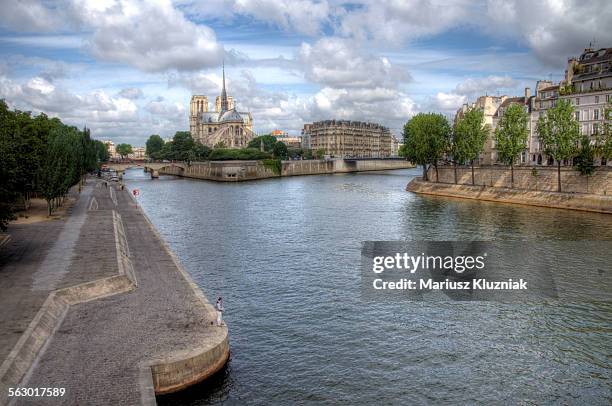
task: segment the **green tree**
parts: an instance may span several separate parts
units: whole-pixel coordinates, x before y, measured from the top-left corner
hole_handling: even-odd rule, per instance
[[[409,160],[423,167],[423,179],[428,180],[427,171],[432,164],[436,171],[436,182],[438,179],[438,162],[448,149],[450,142],[451,129],[447,119],[442,114],[430,113],[419,113],[409,120],[404,126],[404,146],[401,151],[403,156]]]
[[[14,218],[12,211],[13,204],[18,195],[17,175],[18,171],[15,147],[13,140],[13,134],[16,128],[17,124],[16,116],[15,112],[9,110],[7,105],[4,100],[0,100],[0,230],[6,230],[8,222]]]
[[[263,150],[266,152],[273,152],[274,146],[277,142],[276,138],[268,134],[269,135],[264,135],[255,137],[248,142],[247,148],[255,148],[260,149],[263,142]]]
[[[457,183],[456,164],[458,162],[462,164],[469,161],[471,166],[472,184],[475,185],[474,166],[474,161],[477,159],[484,148],[484,144],[489,134],[490,130],[489,126],[484,123],[484,113],[481,109],[473,108],[466,112],[462,118],[457,121],[454,128],[453,137],[452,152],[455,163],[455,183]]]
[[[153,157],[153,156],[161,151],[164,145],[164,141],[159,135],[155,134],[154,134],[150,136],[146,142],[146,155],[149,157]]]
[[[209,147],[202,144],[198,142],[196,142],[193,149],[194,153],[194,160],[206,160],[210,154],[211,150]]]
[[[185,161],[189,162],[191,157],[190,151],[194,151],[195,143],[189,131],[179,131],[174,134],[172,144],[172,148],[175,160]]]
[[[70,186],[75,183],[74,179],[77,172],[77,165],[74,154],[74,139],[73,135],[68,127],[62,126],[52,131],[49,141],[46,155],[38,175],[40,193],[47,202],[48,214],[51,215],[54,209],[60,205],[60,198],[66,194]]]
[[[278,141],[274,144],[273,148],[273,152],[272,150],[274,157],[275,157],[279,159],[287,159],[288,155],[288,149],[285,143]]]
[[[120,144],[116,146],[116,151],[121,157],[123,159],[133,152],[132,147],[130,144],[124,143]]]
[[[86,127],[81,131],[74,127],[64,125],[58,118],[49,119],[44,113],[34,117],[28,112],[10,111],[5,102],[0,100],[0,184],[0,228],[6,228],[7,222],[12,216],[12,209],[23,200],[25,209],[31,192],[37,192],[47,200],[49,212],[61,204],[70,187],[80,181],[86,172],[94,170],[107,154],[106,148],[103,143],[91,139],[90,130]]]
[[[320,160],[321,158],[322,160],[325,155],[325,149],[321,148],[320,148],[316,150],[315,153],[316,158]]]
[[[604,120],[603,127],[601,131],[598,143],[597,153],[603,158],[608,159],[612,159],[612,98],[607,104],[604,110]]]
[[[293,159],[301,157],[305,156],[304,155],[304,151],[302,148],[292,147],[287,147],[288,151],[288,157]]]
[[[107,162],[110,158],[107,146],[101,141],[97,140],[94,140],[95,149],[98,162]]]
[[[495,132],[495,136],[496,144],[500,161],[510,166],[511,172],[511,187],[514,188],[514,173],[513,171],[514,163],[521,153],[525,150],[529,132],[528,125],[528,115],[523,106],[516,104],[511,104],[502,115]]]
[[[595,153],[595,149],[591,143],[590,137],[583,135],[580,140],[580,147],[577,153],[575,161],[576,165],[576,169],[583,175],[589,176],[593,174],[595,169],[594,163]]]
[[[558,177],[558,191],[561,192],[561,164],[563,160],[571,159],[576,155],[577,147],[579,140],[579,125],[575,118],[573,108],[569,100],[559,100],[556,105],[539,118],[537,125],[537,131],[542,144],[544,153],[557,161]]]

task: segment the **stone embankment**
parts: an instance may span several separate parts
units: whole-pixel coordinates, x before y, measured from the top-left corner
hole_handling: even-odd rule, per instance
[[[486,186],[482,185],[478,186],[430,182],[424,181],[420,178],[413,178],[407,186],[407,190],[420,194],[472,199],[496,202],[528,205],[555,208],[578,210],[612,214],[612,196],[594,194],[574,193],[561,193],[549,191],[539,191]]]
[[[261,161],[222,161],[194,162],[189,165],[183,165],[179,166],[171,164],[162,167],[157,171],[161,174],[180,176],[198,179],[231,182],[264,179],[278,177],[329,174],[368,171],[374,171],[413,168],[413,164],[405,160],[399,159],[333,159],[325,160],[282,161],[280,167],[275,169]]]
[[[33,402],[54,404],[155,404],[155,395],[176,391],[203,380],[221,369],[229,357],[229,342],[227,326],[217,327],[214,322],[216,315],[214,309],[191,279],[145,215],[127,192],[112,184],[107,187],[100,181],[90,180],[66,220],[14,226],[9,231],[13,237],[0,252],[0,305],[7,311],[0,319],[0,403],[29,404]],[[8,397],[8,389],[20,387],[65,388],[65,395],[60,398]]]
[[[552,166],[546,167],[518,166],[514,168],[514,183],[513,185],[510,167],[499,165],[474,167],[474,185],[499,188],[511,188],[538,192],[543,191],[558,192],[557,168]],[[600,167],[596,169],[593,175],[588,176],[582,175],[572,167],[561,167],[561,189],[563,193],[572,193],[605,195],[612,196],[612,167]],[[437,172],[431,167],[428,172],[429,180],[440,183],[465,185],[472,186],[472,172],[470,167],[457,167],[457,179],[455,183],[455,168],[451,166],[440,166]]]

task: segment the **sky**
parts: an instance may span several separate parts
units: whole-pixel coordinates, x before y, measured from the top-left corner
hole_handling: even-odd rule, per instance
[[[192,94],[207,94],[211,110],[221,87],[221,65],[225,63],[228,95],[234,96],[238,110],[252,112],[255,132],[263,134],[277,128],[298,135],[305,123],[327,119],[346,119],[376,122],[387,126],[399,139],[404,122],[416,113],[434,111],[451,116],[463,103],[474,101],[479,95],[522,95],[526,86],[534,89],[537,79],[561,80],[568,57],[577,56],[593,41],[595,47],[612,47],[612,4],[607,0],[388,0],[358,0],[349,2],[332,0],[213,0],[197,1],[81,0],[31,1],[0,0],[0,96],[13,108],[60,117],[67,124],[91,128],[93,137],[141,147],[152,133],[166,137],[188,129],[189,100]]]

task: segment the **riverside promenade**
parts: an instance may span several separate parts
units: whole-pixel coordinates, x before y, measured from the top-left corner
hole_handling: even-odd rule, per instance
[[[155,394],[174,392],[205,379],[223,367],[229,356],[228,330],[225,326],[217,327],[214,322],[216,315],[214,309],[188,275],[127,191],[112,183],[107,187],[99,179],[90,179],[80,195],[73,191],[77,201],[68,211],[65,219],[9,226],[10,240],[0,250],[0,356],[0,405],[9,404],[155,404]],[[44,388],[66,388],[63,396],[29,396],[9,397],[9,388]]]

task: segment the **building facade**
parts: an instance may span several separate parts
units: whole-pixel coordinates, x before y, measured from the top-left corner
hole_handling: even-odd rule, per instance
[[[484,111],[485,123],[491,125],[491,132],[485,144],[483,152],[480,157],[480,164],[487,165],[499,163],[498,156],[493,135],[496,127],[508,106],[514,103],[522,105],[529,115],[528,125],[529,129],[528,141],[520,158],[520,163],[534,165],[553,165],[553,160],[545,155],[537,131],[537,124],[539,117],[545,114],[547,110],[555,106],[558,100],[569,100],[574,107],[576,119],[579,123],[581,134],[589,136],[593,144],[606,123],[605,112],[606,107],[612,100],[612,48],[605,48],[597,50],[586,48],[579,58],[569,58],[564,80],[558,83],[542,79],[536,83],[535,94],[531,95],[531,89],[526,87],[523,97],[492,96],[481,96],[474,103],[463,105],[456,113],[455,120],[459,120],[469,108],[479,108]],[[596,156],[595,163],[601,165],[612,165],[612,163]],[[565,166],[572,162],[564,162]]]
[[[221,95],[216,98],[215,103],[215,111],[208,111],[208,97],[203,95],[193,95],[191,99],[190,108],[190,131],[194,140],[212,148],[215,146],[222,145],[228,148],[244,148],[255,135],[252,130],[253,126],[253,121],[251,113],[247,112],[241,112],[236,109],[234,100],[232,96],[228,96],[226,90],[224,68],[223,69],[223,82]]]
[[[127,158],[137,160],[142,160],[146,159],[146,151],[145,147],[133,147],[132,150],[132,154],[129,154]]]
[[[392,156],[393,144],[393,137],[388,128],[375,123],[343,120],[326,120],[304,125],[302,132],[302,143],[305,148],[316,150],[323,149],[326,155],[339,158],[380,158]]]
[[[300,148],[302,145],[302,137],[298,136],[290,136],[286,135],[288,136],[280,136],[276,137],[276,140],[284,143],[289,147],[296,148]]]

